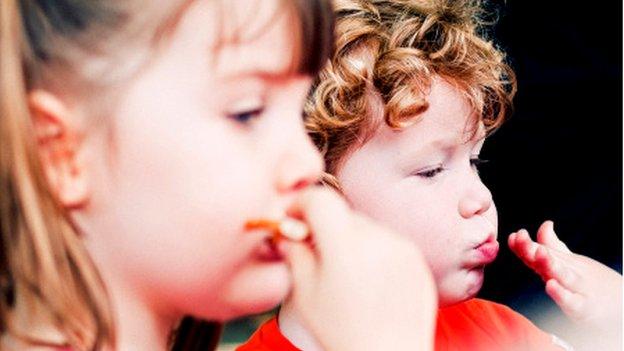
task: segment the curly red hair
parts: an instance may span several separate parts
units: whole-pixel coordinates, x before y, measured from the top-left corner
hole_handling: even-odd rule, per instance
[[[321,73],[306,105],[306,123],[310,134],[324,154],[328,176],[325,181],[338,188],[331,174],[335,173],[346,153],[367,140],[382,122],[397,130],[416,123],[420,114],[428,108],[427,98],[432,79],[437,76],[456,86],[470,102],[478,119],[489,133],[499,127],[509,114],[516,87],[515,75],[505,60],[505,54],[483,35],[487,24],[483,19],[485,14],[481,2],[470,0],[336,0],[335,5],[336,17],[336,52]]]

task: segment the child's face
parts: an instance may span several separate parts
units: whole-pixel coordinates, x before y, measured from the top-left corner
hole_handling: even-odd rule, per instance
[[[428,109],[416,124],[399,132],[393,131],[384,123],[368,143],[347,156],[336,174],[346,196],[355,208],[387,224],[404,235],[410,236],[423,252],[431,267],[438,287],[440,306],[453,304],[474,296],[482,286],[485,265],[493,261],[498,251],[497,234],[497,213],[490,192],[481,181],[474,164],[482,147],[484,134],[482,127],[471,140],[473,130],[470,105],[460,92],[441,79],[435,79],[432,84]]]
[[[282,217],[302,185],[314,181],[322,170],[322,161],[306,134],[302,122],[302,104],[310,85],[310,78],[285,73],[290,63],[293,41],[290,36],[293,19],[285,14],[272,19],[279,1],[250,1],[234,1],[221,13],[213,1],[194,2],[186,11],[166,47],[131,81],[113,112],[110,133],[93,134],[88,142],[94,155],[90,174],[92,193],[88,207],[77,216],[86,233],[88,247],[114,292],[123,289],[144,298],[163,313],[178,314],[185,313],[207,318],[222,319],[264,310],[274,306],[286,295],[291,285],[285,264],[268,245],[262,233],[245,233],[244,224],[247,219]],[[211,48],[223,23],[216,17],[217,12],[242,22],[236,24],[253,38],[235,45],[227,44],[216,54]]]

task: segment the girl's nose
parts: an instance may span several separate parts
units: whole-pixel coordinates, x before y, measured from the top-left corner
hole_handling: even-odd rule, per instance
[[[302,127],[299,135],[293,136],[288,144],[284,154],[278,166],[279,175],[277,179],[277,187],[279,192],[289,192],[302,190],[308,186],[317,182],[321,175],[324,167],[322,158],[319,151],[309,138]]]

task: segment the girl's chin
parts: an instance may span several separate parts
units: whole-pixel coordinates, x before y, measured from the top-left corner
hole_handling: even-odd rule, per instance
[[[232,315],[227,316],[228,319],[235,318],[244,315],[261,313],[273,309],[283,301],[291,290],[291,282],[290,273],[286,265],[283,261],[274,261],[272,262],[264,262],[248,269],[244,272],[241,272],[237,278],[231,283],[227,293],[226,300],[231,307]]]

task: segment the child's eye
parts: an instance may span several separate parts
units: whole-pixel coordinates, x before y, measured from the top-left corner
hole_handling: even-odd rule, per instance
[[[239,123],[243,124],[247,124],[251,122],[253,119],[257,118],[261,115],[265,108],[262,107],[258,108],[228,114],[228,117],[234,120]]]
[[[441,166],[438,166],[438,167],[421,171],[415,174],[418,176],[424,178],[432,178],[436,176],[441,173],[445,169]]]
[[[481,159],[478,157],[474,157],[470,159],[470,166],[477,170],[480,168],[481,164],[482,165],[489,162],[488,160]]]

